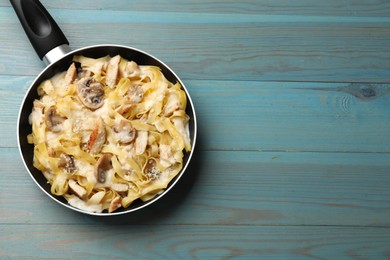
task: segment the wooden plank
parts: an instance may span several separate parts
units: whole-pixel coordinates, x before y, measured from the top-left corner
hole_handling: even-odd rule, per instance
[[[383,84],[308,83],[258,82],[226,82],[206,81],[194,82],[190,81],[188,85],[194,97],[199,119],[199,133],[201,146],[207,149],[268,150],[296,151],[351,152],[390,152],[390,114],[387,108],[390,101],[389,85]]]
[[[365,24],[378,23],[389,23],[389,17],[385,16],[336,16],[338,15],[326,16],[300,15],[299,16],[285,15],[273,15],[265,13],[256,14],[246,13],[242,14],[238,13],[198,12],[170,12],[159,10],[144,12],[135,11],[134,10],[99,10],[98,13],[103,14],[93,22],[97,23],[127,23],[131,22],[135,23],[186,24],[190,23],[197,24],[209,24],[222,23],[231,24],[252,22],[253,23],[284,23],[291,22],[300,23],[304,22],[327,23],[336,23],[340,22],[347,23]],[[91,10],[76,10],[68,9],[65,13],[63,9],[49,9],[51,15],[60,21],[66,21],[73,24],[87,23],[91,21],[90,16]],[[1,8],[7,13],[13,13],[7,8]],[[3,16],[0,22],[9,22]],[[363,23],[362,19],[365,19]],[[187,18],[187,20],[182,19]]]
[[[32,181],[24,168],[15,148],[1,148],[0,154],[3,159],[0,171],[0,223],[16,224],[21,223],[38,224],[91,223],[143,223],[207,225],[331,225],[390,227],[390,175],[390,154],[297,153],[275,152],[197,151],[190,168],[174,189],[158,202],[145,209],[126,216],[111,218],[96,218],[82,215],[62,207],[48,198]]]
[[[256,14],[261,13],[277,15],[307,15],[330,16],[334,15],[341,16],[388,16],[390,6],[388,1],[382,0],[369,1],[359,0],[331,0],[327,1],[313,0],[280,1],[266,0],[249,1],[219,0],[210,1],[208,0],[192,0],[180,1],[164,0],[152,1],[134,0],[130,2],[126,1],[98,1],[94,0],[74,1],[70,4],[66,2],[58,0],[41,0],[45,7],[49,9],[70,9],[81,10],[85,9],[94,10],[120,10],[142,12],[160,11],[163,12],[187,12],[210,13],[235,13]],[[0,0],[0,7],[11,6],[7,0]]]
[[[15,131],[19,106],[30,83],[44,67],[33,51],[7,0],[0,0],[0,157],[0,258],[37,259],[143,258],[194,259],[217,258],[335,259],[344,258],[369,259],[390,259],[390,113],[388,109],[390,86],[390,2],[385,0],[305,0],[285,1],[263,0],[254,1],[208,0],[103,1],[99,0],[72,1],[42,0],[68,36],[72,48],[107,42],[128,45],[148,51],[170,65],[184,81],[194,100],[199,122],[197,150],[190,168],[173,190],[158,202],[143,210],[124,216],[99,218],[76,213],[53,202],[36,186],[24,168],[17,149]]]
[[[136,225],[124,226],[98,225],[39,225],[29,226],[0,225],[0,256],[20,258],[58,259],[117,258],[123,259],[136,258],[148,259],[155,258],[194,258],[198,259],[207,258],[225,258],[242,257],[253,258],[258,257],[284,259],[303,259],[324,258],[328,259],[343,258],[372,259],[385,259],[390,257],[390,234],[388,229],[341,227],[289,227],[279,226],[275,227],[243,226],[218,226]]]
[[[12,77],[0,75],[0,79],[2,79],[5,81],[0,82],[0,103],[2,104],[0,107],[0,134],[2,138],[0,140],[0,147],[17,147],[17,126],[18,116],[19,110],[26,92],[34,79],[31,77]]]
[[[99,11],[99,16],[92,10],[62,10],[57,12],[53,10],[58,22],[70,41],[72,48],[77,48],[95,44],[108,42],[132,46],[147,51],[165,61],[184,79],[234,80],[239,79],[263,81],[307,81],[370,82],[385,83],[390,81],[390,66],[387,61],[390,57],[390,44],[382,44],[389,41],[390,30],[388,17],[361,17],[275,16],[263,14],[244,15],[238,14],[218,14],[154,12],[131,13],[120,11]],[[4,22],[0,23],[0,43],[3,47],[0,51],[0,59],[9,61],[0,66],[0,73],[8,75],[36,75],[42,70],[43,66],[31,48],[11,8],[1,7],[0,14]],[[128,33],[128,37],[123,37],[124,33]],[[21,55],[13,55],[14,51]]]
[[[196,108],[199,125],[199,147],[204,150],[305,151],[336,152],[357,152],[390,153],[390,112],[387,108],[390,101],[390,86],[386,84],[307,83],[291,82],[258,82],[236,81],[235,82],[186,80],[185,83],[192,96]],[[0,107],[0,133],[3,137],[0,141],[0,147],[16,147],[16,124],[19,107],[14,104],[21,104],[24,94],[34,78],[28,77],[0,76],[0,102],[5,105]]]

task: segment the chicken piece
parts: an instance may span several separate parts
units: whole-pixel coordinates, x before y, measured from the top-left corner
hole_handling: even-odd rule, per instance
[[[179,133],[183,139],[186,151],[190,151],[191,149],[191,141],[189,135],[188,126],[189,125],[185,124],[185,119],[180,117],[173,117],[171,120]]]
[[[144,94],[141,86],[140,86],[135,85],[130,87],[126,94],[126,99],[132,103],[139,103],[142,101]]]
[[[110,213],[116,210],[122,206],[121,201],[122,203],[122,198],[119,196],[118,196],[114,198],[111,202],[108,210],[109,212]]]
[[[86,190],[75,181],[75,180],[72,179],[68,181],[69,187],[74,194],[80,198],[80,199],[85,200],[87,196],[86,197],[87,193]]]
[[[169,145],[160,144],[159,147],[160,160],[160,164],[166,167],[168,167],[175,163],[176,163],[176,159],[173,155],[171,146]]]
[[[98,154],[101,150],[106,140],[106,132],[104,122],[100,117],[97,121],[96,119],[96,124],[89,137],[88,143],[87,146],[87,150],[92,154]]]
[[[120,55],[117,55],[110,59],[110,60],[107,67],[106,76],[106,85],[110,87],[112,87],[116,85],[116,83],[118,75],[119,67],[119,63],[121,59]]]
[[[78,68],[77,69],[77,78],[78,78],[82,79],[80,78],[92,77],[93,75],[93,74],[90,70],[85,68],[80,67]]]
[[[72,84],[75,79],[77,74],[77,70],[75,65],[73,62],[70,67],[68,69],[66,73],[64,83],[67,85]]]
[[[128,184],[124,183],[114,183],[111,185],[111,189],[119,193],[124,193],[128,192],[129,186]]]
[[[140,155],[144,153],[147,145],[148,139],[148,132],[146,131],[141,130],[137,131],[137,136],[135,142],[135,147],[136,155]]]
[[[177,110],[179,110],[181,107],[181,103],[179,98],[177,94],[173,93],[170,93],[168,96],[165,106],[163,112],[164,110],[164,115],[169,117],[170,116]]]
[[[137,63],[133,61],[129,61],[126,65],[124,73],[125,75],[123,76],[128,77],[130,77],[135,76],[140,73],[140,69]]]

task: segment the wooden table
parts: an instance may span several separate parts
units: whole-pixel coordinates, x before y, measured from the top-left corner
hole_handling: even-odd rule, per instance
[[[386,0],[365,1],[361,0],[283,0],[212,1],[200,0],[174,1],[167,0],[151,1],[88,0],[78,1],[42,0],[67,36],[73,49],[93,44],[108,43],[128,45],[147,51],[165,62],[182,78],[194,101],[199,123],[197,149],[191,167],[169,194],[147,208],[126,216],[107,218],[84,215],[65,208],[52,201],[33,182],[22,163],[17,146],[16,131],[18,111],[25,93],[36,76],[44,67],[29,43],[8,1],[0,0],[0,141],[1,166],[0,173],[0,258],[42,259],[51,258],[82,259],[86,258],[159,259],[256,257],[283,259],[337,258],[378,259],[390,257],[390,85],[390,2]]]

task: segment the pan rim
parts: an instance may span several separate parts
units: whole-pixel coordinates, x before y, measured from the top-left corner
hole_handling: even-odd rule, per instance
[[[54,62],[45,67],[35,78],[28,88],[23,98],[19,108],[17,126],[17,141],[19,153],[25,168],[30,176],[38,187],[49,197],[56,202],[65,207],[77,212],[92,216],[107,217],[126,214],[140,210],[150,205],[159,200],[174,187],[185,173],[192,159],[196,144],[197,136],[197,117],[193,101],[186,87],[182,81],[170,67],[159,59],[149,53],[136,48],[130,47],[125,45],[113,44],[96,44],[72,50]],[[62,196],[56,196],[45,190],[32,174],[23,155],[21,143],[20,127],[23,110],[27,98],[36,85],[38,80],[42,82],[41,76],[48,70],[65,58],[80,52],[95,48],[111,48],[109,47],[124,49],[141,53],[156,61],[169,71],[181,85],[186,94],[187,100],[187,105],[191,106],[192,115],[191,120],[193,124],[193,129],[190,129],[192,138],[191,141],[192,148],[188,155],[188,159],[179,173],[157,197],[143,203],[138,207],[127,209],[123,209],[122,211],[107,213],[109,212],[92,212],[80,209],[73,206],[68,203],[61,201],[57,198]]]

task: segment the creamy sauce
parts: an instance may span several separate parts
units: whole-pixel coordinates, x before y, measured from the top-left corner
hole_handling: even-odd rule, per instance
[[[102,206],[99,204],[89,204],[89,203],[82,200],[76,196],[71,196],[73,197],[68,198],[68,203],[73,206],[79,209],[84,210],[90,212],[94,212],[99,213],[103,211]]]
[[[183,144],[181,140],[173,140],[178,134],[166,133],[167,125],[163,122],[169,118],[184,141],[187,152],[190,148],[189,129],[186,116],[181,113],[171,117],[176,111],[185,109],[180,106],[186,102],[182,100],[183,96],[177,93],[177,86],[167,82],[161,73],[156,67],[139,68],[135,63],[129,67],[135,74],[139,73],[143,83],[137,77],[134,84],[115,92],[111,85],[104,89],[103,102],[102,106],[90,107],[83,103],[80,96],[79,81],[69,81],[69,77],[65,78],[65,72],[58,74],[41,84],[38,90],[42,92],[41,99],[36,101],[29,119],[37,131],[29,137],[30,143],[41,144],[45,142],[47,147],[40,147],[35,151],[34,158],[42,166],[45,177],[52,183],[58,186],[59,194],[64,194],[69,204],[79,209],[91,212],[101,212],[105,210],[115,210],[119,200],[123,203],[130,192],[134,190],[133,198],[149,199],[160,193],[180,170],[183,153]],[[80,63],[98,80],[108,85],[104,80],[107,75],[106,67],[109,57],[104,57],[98,60],[87,58],[81,58]],[[96,160],[102,157],[104,153],[112,154],[116,161],[114,168],[104,169],[105,178],[101,177],[99,182],[96,176]],[[58,164],[62,152],[72,157],[75,170],[70,171],[64,166]],[[46,109],[55,109],[55,114],[61,116],[61,123],[52,125],[47,116]],[[161,163],[152,171],[145,173],[145,163],[151,158]],[[66,182],[70,180],[86,193],[87,197],[77,192],[74,185],[68,193]],[[131,87],[135,87],[133,96],[124,96],[119,93],[128,93]],[[117,188],[121,184],[131,188],[128,194],[124,188]],[[133,201],[127,200],[122,207],[126,207]],[[108,192],[114,192],[114,196],[104,196]],[[128,126],[123,124],[124,120],[132,125]],[[144,81],[147,74],[151,78]],[[118,71],[118,76],[124,74]],[[159,140],[164,138],[164,143]]]

